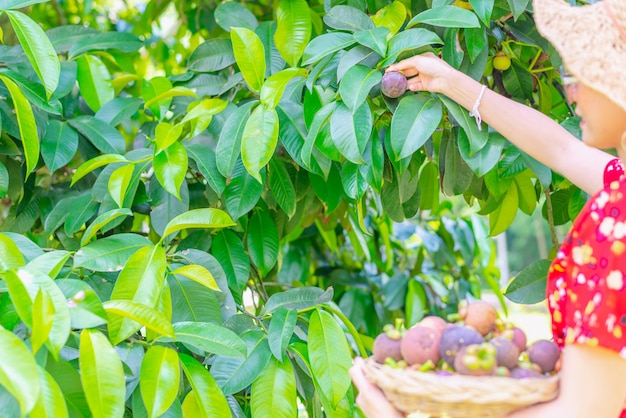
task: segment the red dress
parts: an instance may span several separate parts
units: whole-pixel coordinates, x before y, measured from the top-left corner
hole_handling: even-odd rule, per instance
[[[550,267],[547,282],[547,300],[552,319],[552,328],[554,339],[561,347],[566,344],[577,343],[599,346],[615,351],[626,359],[626,179],[623,175],[624,169],[619,158],[608,163],[604,173],[604,188],[590,198],[576,219]],[[619,417],[626,418],[626,409]]]

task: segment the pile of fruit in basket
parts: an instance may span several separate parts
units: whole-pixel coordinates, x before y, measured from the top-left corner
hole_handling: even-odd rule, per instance
[[[373,347],[373,356],[376,362],[397,367],[407,367],[425,372],[432,372],[442,375],[457,374],[475,376],[509,376],[515,378],[540,377],[553,375],[559,370],[561,353],[559,348],[553,341],[542,339],[527,345],[527,339],[523,330],[511,323],[500,319],[494,307],[482,300],[471,303],[464,301],[459,306],[458,315],[455,321],[448,321],[436,316],[427,316],[409,329],[405,329],[401,326],[385,325],[384,332],[376,337]]]

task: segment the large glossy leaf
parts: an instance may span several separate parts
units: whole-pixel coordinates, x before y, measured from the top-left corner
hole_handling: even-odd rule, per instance
[[[105,336],[97,330],[86,329],[81,332],[80,339],[79,361],[81,374],[81,380],[87,402],[93,418],[120,418],[124,416],[125,390],[125,381],[122,361]]]
[[[147,238],[138,234],[122,233],[103,238],[88,244],[76,252],[74,259],[74,267],[81,267],[97,271],[120,271],[131,255],[141,248],[151,244]]]
[[[480,22],[474,13],[468,10],[453,6],[442,6],[426,10],[418,14],[411,19],[407,25],[407,29],[418,24],[425,24],[442,27],[471,28],[480,27]]]
[[[178,356],[176,351],[170,348],[159,346],[152,346],[146,353],[142,361],[140,376],[140,384],[141,396],[145,405],[149,418],[158,417],[165,413],[177,397],[180,378],[180,369]]]
[[[66,123],[55,120],[50,120],[47,125],[46,132],[41,141],[41,153],[44,160],[50,171],[53,172],[67,164],[72,158],[76,152],[78,147],[78,134]]]
[[[421,147],[431,136],[440,123],[442,116],[442,107],[440,101],[429,95],[416,94],[402,98],[393,116],[391,126],[391,144],[394,157],[398,161],[411,155]]]
[[[290,359],[281,362],[273,358],[271,358],[261,375],[252,383],[250,400],[252,416],[262,418],[290,418],[298,415],[297,408],[297,400],[296,379]]]
[[[314,147],[318,141],[323,142],[324,131],[325,127],[329,126],[330,119],[338,103],[333,101],[323,107],[316,112],[310,125],[306,139],[301,149],[301,155],[300,155],[305,167],[311,167],[314,149]]]
[[[320,35],[312,39],[307,45],[303,54],[302,61],[303,66],[315,63],[339,50],[346,48],[356,43],[352,34],[337,32],[333,32]]]
[[[508,299],[516,303],[525,304],[534,304],[542,302],[546,297],[546,280],[551,262],[550,260],[539,260],[524,268],[511,282],[508,286],[504,294]]]
[[[330,9],[323,19],[328,26],[334,29],[354,32],[374,29],[374,24],[368,15],[355,7],[347,5],[336,5]]]
[[[489,140],[481,150],[472,154],[470,147],[470,141],[465,131],[460,130],[458,136],[459,150],[462,157],[468,165],[477,176],[483,176],[495,166],[500,158],[506,141],[505,138],[498,134],[494,133],[489,134]]]
[[[512,12],[515,20],[517,20],[525,11],[527,7],[530,0],[506,0],[509,5],[510,9]]]
[[[516,187],[508,188],[497,209],[489,214],[490,228],[490,235],[495,236],[505,231],[510,226],[514,219],[518,209],[519,199],[518,191]]]
[[[192,71],[201,72],[209,72],[218,71],[230,66],[236,62],[234,54],[231,40],[226,38],[214,38],[208,40],[201,44],[193,51],[189,57],[187,68]],[[231,3],[220,3],[217,8],[216,13],[222,7],[231,4],[244,7],[238,3],[233,2]],[[236,26],[241,26],[240,16],[236,16],[237,22]]]
[[[476,14],[483,23],[484,25],[488,27],[490,22],[491,16],[494,6],[494,0],[470,0],[470,3]]]
[[[100,155],[93,158],[80,165],[72,177],[71,186],[83,177],[93,171],[101,167],[114,163],[121,162],[125,163],[129,162],[124,156],[117,154],[103,154],[105,155]]]
[[[117,205],[120,209],[123,205],[130,188],[134,171],[134,164],[126,164],[114,170],[109,177],[107,187],[109,194]]]
[[[67,301],[67,305],[69,310],[72,328],[76,329],[89,328],[105,324],[107,321],[107,315],[98,296],[88,283],[84,281],[75,279],[59,279],[54,281],[63,293]]]
[[[244,4],[236,2],[226,2],[222,3],[219,3],[215,9],[215,22],[226,31],[230,32],[232,26],[243,27],[253,30],[257,27],[258,23],[257,19],[251,11]]]
[[[235,164],[240,154],[241,146],[241,140],[244,129],[251,112],[251,107],[258,102],[252,101],[241,106],[228,117],[220,133],[215,153],[216,153],[217,167],[220,173],[225,177],[231,176]]]
[[[0,163],[0,198],[4,198],[6,195],[9,189],[9,173],[7,168],[5,164],[1,162]]]
[[[12,333],[0,327],[0,352],[2,352],[2,356],[0,356],[0,385],[2,386],[17,399],[22,414],[27,414],[34,408],[38,400],[41,388],[39,373],[39,369],[32,354],[23,341]]]
[[[215,280],[209,270],[204,267],[200,265],[195,264],[193,265],[187,265],[177,268],[171,272],[171,274],[184,276],[208,288],[213,290],[220,291],[220,290]]]
[[[236,220],[251,210],[259,200],[264,186],[248,173],[240,161],[235,165],[230,182],[225,188],[223,197],[226,208],[231,217]]]
[[[396,34],[404,24],[407,16],[407,7],[400,1],[395,0],[381,9],[374,15],[371,18],[376,27],[388,28],[391,34]]]
[[[68,409],[63,397],[63,393],[54,378],[44,369],[39,366],[40,388],[41,388],[37,402],[30,415],[31,418],[64,418],[69,417]]]
[[[120,132],[108,124],[92,116],[80,116],[70,120],[69,123],[92,143],[97,149],[106,154],[120,154],[124,153],[126,146],[124,139]]]
[[[165,237],[170,234],[184,229],[195,228],[222,228],[236,225],[235,224],[228,214],[222,210],[211,208],[205,208],[203,209],[196,209],[188,211],[172,219],[167,225],[164,232],[163,237]]]
[[[183,145],[179,142],[175,142],[154,156],[153,165],[155,174],[159,182],[166,191],[180,199],[180,188],[187,172],[188,164],[188,155]]]
[[[36,123],[31,105],[14,82],[9,78],[0,73],[0,80],[3,81],[10,93],[13,101],[14,109],[18,124],[20,137],[22,140],[23,150],[26,161],[26,172],[30,174],[36,166],[39,158],[39,152],[40,148],[39,137]]]
[[[362,65],[355,65],[348,70],[343,76],[340,83],[339,92],[344,103],[352,112],[356,112],[366,100],[372,88],[380,83],[382,79],[382,72],[376,69],[372,69]]]
[[[270,215],[266,211],[258,210],[252,216],[248,224],[247,236],[247,248],[253,263],[254,263],[261,278],[265,277],[275,265],[277,261],[279,249],[279,241],[277,228]]]
[[[33,301],[32,308],[32,313],[33,321],[31,333],[31,347],[35,355],[48,338],[53,323],[54,313],[54,307],[50,296],[45,290],[39,289]]]
[[[183,276],[177,276],[169,275],[168,280],[168,284],[171,292],[172,304],[173,308],[172,313],[172,322],[189,322],[187,321],[214,323],[221,324],[223,320],[221,315],[220,306],[214,291],[211,290]]]
[[[268,174],[269,180],[269,186],[278,204],[290,219],[295,214],[296,208],[296,195],[295,188],[284,163],[280,160],[275,158],[270,160],[269,165],[269,170]]]
[[[125,208],[118,209],[113,209],[101,214],[95,219],[90,224],[85,230],[81,239],[81,246],[85,246],[96,235],[98,231],[102,229],[108,224],[112,222],[116,219],[123,216],[132,216],[133,212],[129,209]]]
[[[436,44],[443,44],[443,42],[435,32],[422,28],[413,28],[404,30],[396,34],[388,41],[387,52],[387,56],[380,64],[381,67],[385,67],[395,62],[401,53],[417,49],[426,46]]]
[[[78,67],[77,79],[81,92],[82,96],[89,107],[96,113],[103,104],[113,99],[115,94],[111,79],[110,73],[104,63],[97,56],[89,55],[82,55],[77,59]]]
[[[476,121],[473,117],[469,116],[469,112],[456,103],[441,94],[440,98],[449,112],[466,133],[469,139],[470,151],[472,154],[483,148],[487,142],[488,138],[488,131],[484,122],[481,126],[481,129],[479,129]]]
[[[25,268],[27,270],[34,272],[38,271],[47,275],[51,278],[55,279],[71,255],[70,252],[63,250],[52,250],[41,255],[29,261]]]
[[[5,234],[0,233],[0,253],[3,255],[0,259],[0,272],[15,269],[21,267],[25,264],[24,259],[16,243],[10,238]]]
[[[243,290],[250,276],[250,261],[240,238],[233,232],[229,230],[223,230],[214,236],[212,247],[212,253],[222,266],[226,275],[229,287],[240,304]]]
[[[131,119],[141,107],[143,103],[141,99],[130,97],[118,97],[104,104],[95,115],[95,117],[107,123],[112,126],[116,126],[120,123]]]
[[[70,49],[68,58],[72,59],[82,54],[93,51],[116,50],[128,53],[137,51],[143,46],[143,42],[134,34],[127,32],[107,32],[103,33],[99,33],[84,37],[74,44]]]
[[[274,41],[277,48],[281,55],[291,67],[297,67],[299,62],[310,39],[312,30],[311,21],[311,13],[308,3],[304,0],[283,0],[278,3],[276,14],[277,27],[274,36]]]
[[[2,4],[1,5],[0,9],[4,10],[13,9],[19,9],[35,4],[41,3],[47,1],[45,0],[4,0]]]
[[[51,98],[49,101],[47,97],[43,85],[38,82],[32,81],[21,74],[10,70],[0,70],[0,72],[13,80],[18,86],[26,98],[36,107],[54,115],[61,116],[62,110],[61,103],[57,100]]]
[[[385,56],[387,49],[387,44],[386,39],[390,32],[389,28],[383,27],[378,27],[373,29],[359,31],[354,33],[354,39],[360,44],[370,49],[376,53],[380,56]]]
[[[332,287],[325,291],[323,289],[315,287],[302,287],[298,288],[295,288],[273,294],[268,300],[265,306],[267,313],[270,314],[281,308],[300,310],[305,310],[323,303],[329,302],[332,298],[333,292]]]
[[[198,169],[207,181],[211,188],[219,195],[221,195],[226,185],[226,180],[218,168],[219,164],[214,150],[201,144],[191,144],[187,145],[184,145],[190,158],[194,160]]]
[[[344,191],[350,199],[360,200],[363,196],[368,187],[368,184],[365,175],[366,165],[358,165],[346,160],[341,167],[341,179]]]
[[[350,376],[348,371],[352,363],[352,359],[349,347],[343,331],[336,320],[328,312],[316,309],[311,315],[309,330],[309,354],[311,370],[318,384],[318,387],[334,408],[339,404],[346,394],[351,384]]]
[[[279,361],[285,361],[285,352],[295,328],[297,320],[297,311],[285,308],[280,308],[273,314],[268,331],[268,338],[271,351],[275,358]]]
[[[245,357],[247,353],[247,349],[245,344],[238,335],[228,329],[214,323],[202,322],[178,322],[173,325],[175,338],[160,338],[159,340],[163,342],[170,342],[174,341],[183,343],[204,351],[210,353],[228,357]]]
[[[271,109],[276,107],[280,101],[289,82],[291,82],[293,78],[306,76],[306,70],[299,68],[287,68],[272,75],[265,81],[261,89],[260,95],[261,103]]]
[[[130,300],[110,300],[103,303],[103,306],[108,315],[113,314],[134,321],[159,334],[167,336],[174,336],[174,331],[168,318],[159,311],[144,304]],[[115,344],[119,342],[118,340]]]
[[[350,161],[356,164],[364,164],[362,156],[364,152],[371,133],[373,122],[373,118],[368,103],[364,102],[355,112],[351,112],[349,108],[344,104],[339,101],[330,119],[330,127],[332,140],[341,154]]]
[[[48,357],[46,363],[46,369],[55,380],[61,389],[63,398],[72,417],[89,417],[89,409],[81,383],[78,369],[62,358],[56,360],[52,357]],[[72,355],[75,358],[78,354],[78,350],[73,350]]]
[[[250,88],[255,92],[259,92],[263,84],[266,70],[264,57],[265,53],[263,44],[257,35],[250,29],[239,27],[231,27],[231,38],[235,57],[237,64],[243,75],[244,79]]]
[[[32,328],[33,320],[33,312],[32,305],[33,303],[26,286],[19,276],[17,272],[13,270],[9,270],[5,272],[3,277],[7,287],[9,295],[13,304],[15,312],[16,312],[27,327]]]
[[[128,300],[142,304],[152,308],[157,306],[165,279],[166,259],[165,250],[159,245],[154,246],[145,246],[134,253],[129,259],[120,273],[111,294],[111,300]],[[132,335],[140,327],[137,321],[131,319],[115,316],[110,318],[108,326],[111,341],[116,344]]]
[[[204,366],[192,357],[188,355],[180,353],[179,358],[185,374],[191,385],[199,413],[198,418],[231,418],[231,412],[225,397],[214,379]]]
[[[28,59],[45,88],[47,97],[50,98],[56,89],[58,84],[60,73],[60,63],[55,51],[50,41],[38,24],[26,15],[18,11],[12,10],[5,10],[17,37]]]
[[[241,154],[243,163],[246,169],[259,183],[264,183],[261,174],[261,170],[265,167],[272,157],[278,143],[279,123],[278,115],[275,109],[260,104],[252,113],[247,121],[242,135]]]

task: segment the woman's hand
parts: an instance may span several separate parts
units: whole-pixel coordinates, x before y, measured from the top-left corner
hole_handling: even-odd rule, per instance
[[[385,71],[397,71],[401,72],[406,76],[408,81],[407,88],[412,91],[422,91],[437,92],[445,94],[449,86],[448,79],[457,71],[434,54],[430,52],[419,55],[416,55],[393,64],[388,67]]]
[[[385,397],[382,391],[368,380],[364,374],[362,367],[364,363],[362,358],[358,357],[354,359],[353,365],[350,370],[350,374],[355,385],[359,392],[355,402],[368,418],[402,418],[405,416],[393,407]]]

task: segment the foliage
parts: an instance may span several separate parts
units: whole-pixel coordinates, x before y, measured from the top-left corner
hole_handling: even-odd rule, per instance
[[[313,2],[286,0],[270,3],[154,1],[117,9],[104,2],[48,3],[36,0],[8,0],[1,3],[3,44],[0,54],[0,182],[4,219],[0,236],[0,408],[6,416],[168,416],[297,416],[297,398],[311,416],[354,416],[354,394],[347,371],[354,353],[366,356],[381,325],[401,317],[410,325],[428,313],[447,315],[467,295],[479,297],[482,283],[499,291],[494,249],[487,237],[506,230],[518,210],[532,214],[542,193],[553,206],[544,213],[558,225],[573,217],[584,198],[580,192],[483,125],[480,130],[467,112],[442,95],[418,93],[391,100],[377,93],[384,66],[425,49],[440,52],[447,61],[500,92],[564,121],[569,115],[545,42],[535,33],[527,0],[397,1],[364,0]],[[478,207],[490,219],[487,231],[478,216],[460,216],[449,200],[451,196]],[[493,56],[502,49],[513,62],[504,72],[490,69]]]

